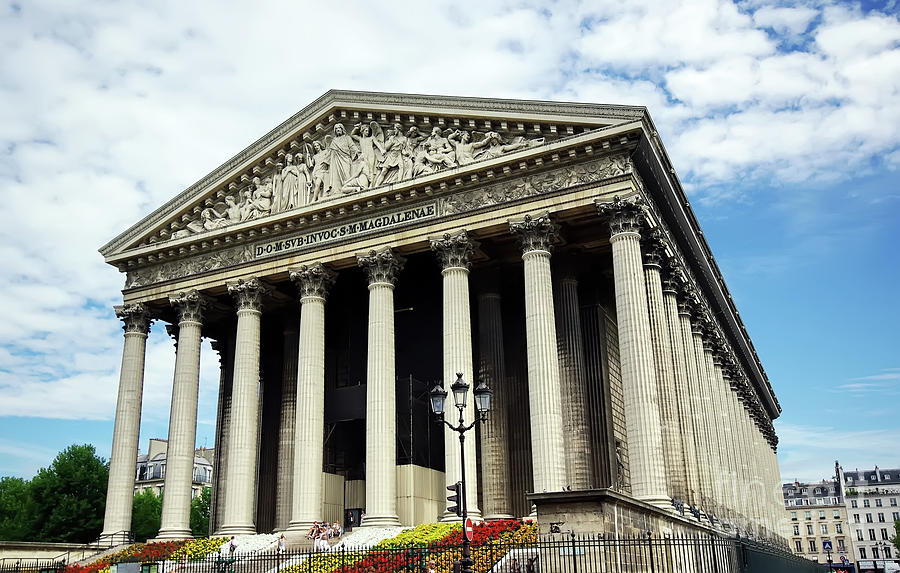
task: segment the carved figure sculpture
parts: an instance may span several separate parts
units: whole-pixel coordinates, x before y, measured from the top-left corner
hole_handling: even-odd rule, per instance
[[[379,171],[376,176],[374,186],[406,179],[412,176],[412,163],[405,153],[408,141],[400,123],[395,123],[390,131],[387,139],[384,144],[383,157],[379,165]]]
[[[485,134],[484,145],[482,150],[476,155],[476,159],[481,160],[494,158],[506,153],[526,148],[535,145],[539,145],[544,143],[544,138],[540,138],[533,140],[527,140],[523,137],[519,136],[514,138],[508,142],[504,142],[501,135],[492,131]]]
[[[311,184],[311,175],[308,166],[303,162],[304,154],[297,154],[296,158],[291,154],[285,154],[285,164],[280,173],[276,173],[273,183],[272,213],[277,213],[302,206],[307,203]]]
[[[328,175],[328,152],[318,140],[312,143],[313,149],[313,157],[312,161],[313,165],[312,172],[312,189],[310,202],[318,201],[323,195]]]
[[[443,135],[440,127],[435,126],[432,130],[431,135],[421,143],[421,151],[416,157],[417,162],[413,172],[417,175],[429,174],[444,168],[455,166],[456,162],[455,156],[455,152],[448,139]]]
[[[345,182],[350,179],[353,162],[359,154],[359,150],[354,140],[347,134],[343,124],[337,123],[334,128],[334,136],[325,136],[326,144],[326,153],[328,168],[328,172],[325,178],[325,197],[341,190]]]
[[[374,187],[379,165],[382,159],[385,145],[383,132],[380,126],[374,121],[367,125],[360,123],[356,125],[350,135],[359,148],[359,155],[354,162],[350,178],[341,189],[347,192]]]
[[[477,149],[484,147],[487,143],[485,140],[475,143],[471,142],[470,134],[466,131],[457,130],[448,136],[448,143],[454,147],[456,163],[461,166],[470,164],[476,161],[475,154]]]

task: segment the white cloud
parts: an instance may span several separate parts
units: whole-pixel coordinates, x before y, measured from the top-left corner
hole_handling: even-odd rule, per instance
[[[811,8],[802,6],[796,7],[778,7],[766,6],[756,10],[753,14],[754,23],[758,26],[771,28],[778,34],[796,36],[806,31],[813,19],[817,17],[818,12]]]

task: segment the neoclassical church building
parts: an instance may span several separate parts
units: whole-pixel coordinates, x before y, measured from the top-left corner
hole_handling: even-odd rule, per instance
[[[459,372],[471,385],[484,381],[493,391],[493,410],[465,442],[468,513],[482,519],[530,515],[533,510],[528,494],[607,489],[675,522],[778,540],[783,510],[773,424],[781,408],[650,117],[643,107],[337,91],[328,92],[107,244],[99,251],[126,276],[122,304],[114,309],[124,324],[124,345],[111,460],[104,535],[130,529],[142,396],[146,338],[151,322],[163,323],[177,343],[160,538],[188,537],[201,341],[209,337],[220,361],[212,524],[213,533],[305,532],[314,520],[362,516],[362,525],[405,525],[449,519],[445,486],[461,479],[458,436],[433,420],[427,394],[436,383],[448,388]],[[465,417],[476,416],[470,399]]]

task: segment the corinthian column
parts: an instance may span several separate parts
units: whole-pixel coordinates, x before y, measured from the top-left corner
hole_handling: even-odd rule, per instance
[[[536,217],[527,216],[520,222],[510,222],[510,230],[520,236],[523,251],[525,294],[526,348],[528,368],[528,381],[531,431],[534,492],[561,491],[567,483],[563,440],[558,351],[553,300],[550,260],[550,250],[558,232],[558,227],[546,214]]]
[[[320,263],[290,271],[290,277],[298,286],[301,308],[300,333],[296,395],[296,409],[294,447],[292,507],[289,531],[305,533],[317,519],[321,519],[324,417],[325,351],[325,302],[328,289],[335,279],[335,274]]]
[[[675,281],[670,268],[669,276],[662,283],[663,302],[666,316],[666,325],[670,338],[673,360],[673,378],[675,385],[673,397],[679,425],[679,438],[683,455],[683,468],[679,478],[684,480],[683,493],[683,500],[695,506],[700,506],[699,488],[700,468],[692,421],[691,392],[690,379],[688,375],[684,344],[681,334]]]
[[[477,384],[472,371],[471,315],[469,301],[469,272],[470,258],[478,243],[469,238],[465,230],[452,234],[448,233],[439,238],[431,239],[431,247],[437,254],[442,265],[443,289],[442,313],[443,337],[443,380],[456,380],[456,372],[469,379],[473,389]],[[466,466],[466,503],[469,516],[480,520],[481,514],[478,504],[476,450],[474,439],[469,439],[464,444],[466,458],[473,461]],[[459,453],[457,444],[458,436],[452,432],[444,432],[445,442],[445,481],[448,486],[454,484],[461,476]],[[476,414],[473,400],[467,400],[463,416],[466,425],[473,423]],[[446,507],[440,521],[456,521],[460,519],[454,512],[447,511]]]
[[[554,289],[560,368],[561,403],[564,435],[566,444],[565,453],[567,483],[574,489],[586,489],[596,482],[591,477],[590,463],[592,458],[589,427],[586,418],[586,395],[584,349],[582,334],[580,308],[578,293],[578,281],[572,262],[567,260],[562,266],[562,271]]]
[[[659,395],[662,448],[669,493],[672,498],[681,500],[685,499],[684,455],[682,450],[677,389],[674,372],[673,351],[663,298],[661,275],[661,262],[664,248],[660,231],[654,231],[648,239],[648,247],[645,252],[644,275],[646,286],[649,317],[657,385]]]
[[[281,531],[286,529],[291,519],[293,510],[292,495],[294,476],[295,438],[299,335],[297,328],[292,324],[285,327],[283,333],[283,354],[281,399],[277,469],[275,529]]]
[[[623,385],[632,493],[637,498],[662,508],[671,509],[663,459],[659,404],[648,308],[642,262],[639,230],[645,216],[639,197],[627,200],[616,197],[613,201],[597,204],[600,214],[608,216],[610,226],[622,379]]]
[[[179,317],[174,378],[169,425],[164,491],[159,539],[191,537],[190,520],[190,505],[197,416],[202,315],[204,308],[208,303],[206,297],[194,290],[170,297],[170,304],[176,308]]]
[[[103,531],[100,538],[131,530],[132,503],[134,495],[135,466],[138,449],[146,344],[150,323],[150,318],[143,305],[139,303],[114,307],[116,315],[124,322],[124,344],[113,436]]]
[[[364,255],[357,255],[359,265],[367,271],[369,283],[369,304],[367,370],[366,454],[366,515],[361,526],[399,526],[400,522],[397,514],[396,493],[396,434],[394,304],[393,293],[395,280],[405,261],[390,248],[379,251],[373,250]]]
[[[237,320],[229,445],[229,453],[226,468],[227,487],[224,498],[223,519],[219,532],[224,535],[256,534],[254,516],[258,454],[260,335],[262,298],[269,290],[256,277],[227,284],[228,291],[237,302]]]
[[[479,372],[483,380],[493,390],[492,410],[486,421],[481,423],[481,446],[480,469],[485,519],[508,519],[513,517],[510,507],[509,480],[509,451],[507,443],[508,429],[508,401],[501,300],[498,269],[490,269],[478,294]]]

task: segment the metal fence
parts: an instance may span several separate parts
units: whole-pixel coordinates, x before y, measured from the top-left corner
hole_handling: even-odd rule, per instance
[[[65,565],[64,561],[57,559],[29,559],[5,558],[0,560],[0,572],[7,573],[43,573],[56,572],[62,570]]]
[[[827,571],[827,567],[793,555],[780,548],[745,539],[703,535],[666,537],[617,537],[598,535],[575,536],[563,534],[546,536],[533,543],[512,544],[496,541],[472,548],[475,572],[527,573],[530,561],[536,573],[814,573]],[[289,568],[301,573],[307,571],[334,571],[344,573],[425,572],[429,561],[435,560],[438,571],[453,571],[453,563],[461,557],[461,546],[443,545],[439,547],[410,546],[384,550],[358,550],[337,546],[327,553],[289,552],[281,555],[271,551],[246,555],[226,556],[213,555],[199,561],[168,561],[120,566],[118,572],[151,573],[277,573]],[[43,571],[44,567],[14,569],[0,568],[0,572]]]

